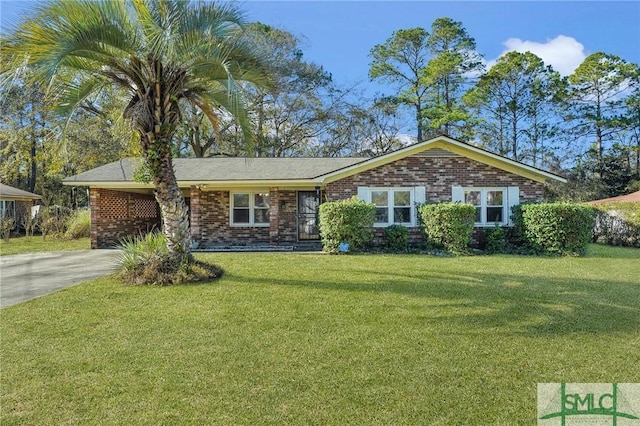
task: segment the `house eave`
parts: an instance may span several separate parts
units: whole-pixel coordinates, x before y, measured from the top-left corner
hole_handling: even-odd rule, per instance
[[[99,188],[110,189],[152,189],[155,187],[153,185],[130,181],[83,181],[67,180],[63,180],[63,185],[70,186],[82,186]]]
[[[179,181],[179,187],[184,188],[196,187],[204,191],[246,188],[270,188],[293,189],[312,189],[323,184],[320,180],[313,179],[295,180],[284,180],[244,180],[222,181]]]
[[[0,200],[7,201],[13,201],[26,202],[38,200],[42,199],[42,197],[40,196],[34,197],[30,197],[24,196],[26,197],[16,196],[6,196],[2,195],[1,197],[0,195]]]
[[[179,188],[185,189],[194,187],[206,191],[243,188],[270,188],[274,187],[291,189],[304,188],[314,188],[321,185],[323,181],[316,179],[292,180],[240,180],[218,181],[178,181]],[[144,189],[151,190],[155,187],[151,184],[128,181],[63,181],[63,184],[69,186],[82,186],[106,189],[114,189],[118,190],[131,189]]]

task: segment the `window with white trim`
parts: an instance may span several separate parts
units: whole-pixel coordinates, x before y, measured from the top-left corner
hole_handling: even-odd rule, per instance
[[[230,222],[232,226],[245,226],[264,227],[269,226],[269,193],[265,191],[263,192],[238,192],[230,194],[231,202]]]
[[[476,210],[475,224],[480,226],[484,225],[507,224],[507,199],[506,188],[463,188],[464,194],[464,202],[475,206]]]
[[[359,187],[358,190],[360,199],[364,201],[373,203],[376,207],[376,218],[374,224],[377,227],[385,227],[393,224],[397,224],[407,226],[416,226],[416,212],[415,203],[419,201],[415,199],[419,197],[424,203],[424,186],[419,192],[422,196],[416,195],[416,188],[377,188]]]

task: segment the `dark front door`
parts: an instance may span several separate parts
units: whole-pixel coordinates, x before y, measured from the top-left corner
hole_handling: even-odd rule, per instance
[[[318,218],[319,194],[315,191],[298,191],[298,198],[297,218],[298,224],[298,241],[308,241],[319,240],[320,238],[318,227]]]

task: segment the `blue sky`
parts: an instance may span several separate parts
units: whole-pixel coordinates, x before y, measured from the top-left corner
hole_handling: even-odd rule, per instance
[[[247,18],[285,29],[303,38],[304,58],[324,66],[334,77],[334,81],[342,85],[359,84],[370,92],[374,87],[368,82],[369,52],[374,45],[384,42],[395,30],[420,26],[428,29],[435,18],[446,17],[461,21],[471,36],[476,39],[478,49],[489,65],[509,50],[532,51],[567,76],[587,55],[599,51],[618,55],[630,62],[640,63],[640,1],[616,1],[541,1],[537,2],[517,1],[253,1],[240,1],[240,5],[245,10]],[[4,32],[8,23],[14,21],[23,13],[28,13],[30,3],[24,1],[0,0],[0,20]]]

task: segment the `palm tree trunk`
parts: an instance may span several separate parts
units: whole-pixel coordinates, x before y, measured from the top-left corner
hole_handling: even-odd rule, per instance
[[[145,151],[145,158],[153,180],[155,197],[160,207],[161,212],[162,228],[167,240],[167,248],[171,257],[179,261],[192,261],[191,246],[191,236],[188,211],[185,201],[176,179],[173,167],[170,147],[166,143],[163,149]],[[152,134],[143,135],[143,142],[147,147],[152,145],[151,141],[158,141]]]
[[[179,260],[192,261],[191,248],[191,236],[189,223],[188,210],[183,195],[177,184],[172,164],[171,158],[164,158],[158,163],[160,174],[154,177],[155,188],[154,195],[160,207],[163,229],[163,231],[167,239],[167,247],[171,255]]]

